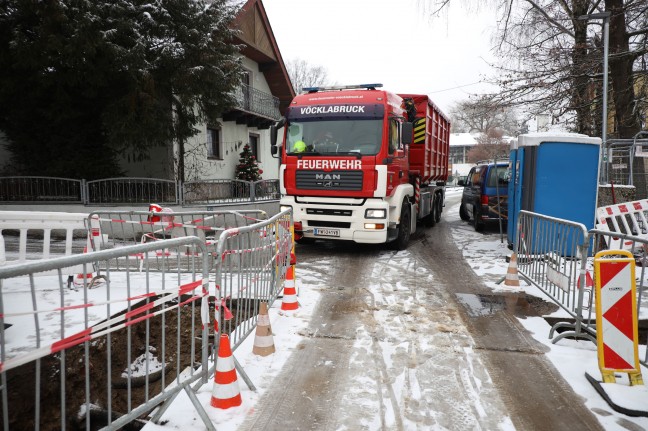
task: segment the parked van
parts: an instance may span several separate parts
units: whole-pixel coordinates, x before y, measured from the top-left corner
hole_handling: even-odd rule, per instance
[[[508,200],[507,195],[508,181],[507,177],[508,167],[508,161],[489,162],[480,162],[470,170],[466,180],[460,180],[458,184],[464,187],[460,209],[460,218],[465,221],[472,220],[476,231],[482,231],[486,223],[497,222],[501,219],[503,223],[507,221]]]

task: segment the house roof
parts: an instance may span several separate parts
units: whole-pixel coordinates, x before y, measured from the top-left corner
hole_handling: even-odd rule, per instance
[[[280,113],[284,113],[295,95],[292,85],[262,2],[261,0],[248,0],[241,8],[234,22],[234,26],[240,31],[235,42],[243,45],[242,54],[258,63],[260,71],[264,74],[272,95],[280,99]]]
[[[451,133],[450,136],[449,143],[451,147],[460,146],[472,146],[477,145],[477,141],[475,136],[469,133]]]

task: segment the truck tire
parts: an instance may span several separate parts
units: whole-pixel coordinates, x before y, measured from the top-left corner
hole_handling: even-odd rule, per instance
[[[398,235],[394,242],[394,248],[398,250],[405,250],[407,247],[409,242],[411,231],[411,211],[409,203],[407,199],[405,199],[402,204],[401,214],[400,218],[400,222],[398,228]]]
[[[433,201],[431,205],[431,209],[430,213],[421,219],[421,221],[424,225],[425,226],[429,228],[435,226],[436,222],[435,221],[435,213],[434,215],[435,209],[435,201]]]
[[[466,221],[467,221],[471,218],[470,217],[465,208],[463,202],[460,206],[459,213],[461,220]]]
[[[441,220],[441,216],[443,209],[443,204],[442,200],[441,195],[437,195],[434,201],[435,211],[433,212],[435,217],[434,218],[435,223],[439,223]]]

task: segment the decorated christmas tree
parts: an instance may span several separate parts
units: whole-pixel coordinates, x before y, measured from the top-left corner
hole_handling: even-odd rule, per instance
[[[235,177],[236,179],[254,182],[262,179],[261,175],[263,172],[259,167],[256,158],[253,154],[248,144],[246,144],[240,154],[239,162],[236,168]]]

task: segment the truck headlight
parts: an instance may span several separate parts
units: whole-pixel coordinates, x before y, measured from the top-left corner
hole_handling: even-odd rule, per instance
[[[367,209],[365,212],[365,218],[370,219],[385,219],[386,217],[386,209]]]
[[[282,212],[286,210],[291,210],[292,208],[291,206],[281,205],[280,208],[280,212]]]

